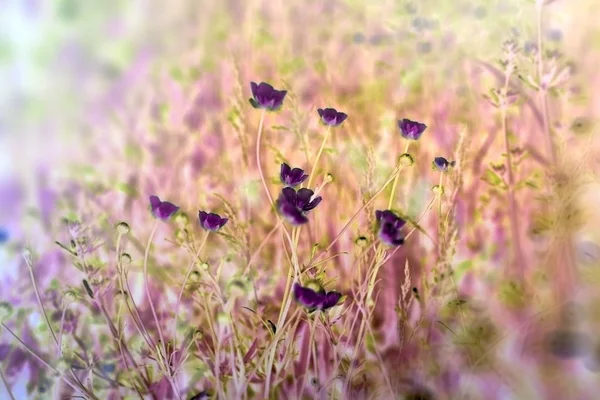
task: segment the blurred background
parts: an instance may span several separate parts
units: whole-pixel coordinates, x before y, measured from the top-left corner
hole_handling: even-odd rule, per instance
[[[309,169],[309,156],[319,147],[321,131],[315,108],[332,106],[350,114],[347,123],[332,136],[323,164],[337,179],[327,204],[313,233],[332,236],[362,203],[360,197],[373,192],[387,177],[402,149],[395,120],[406,116],[428,124],[426,135],[410,149],[421,162],[402,183],[400,199],[407,212],[416,219],[428,203],[431,188],[438,181],[429,164],[434,156],[454,157],[461,129],[469,131],[464,182],[456,207],[460,233],[453,264],[463,266],[461,291],[480,300],[487,316],[505,328],[521,325],[505,315],[504,305],[487,298],[492,293],[510,297],[515,293],[496,282],[509,265],[515,240],[521,242],[523,279],[534,288],[530,298],[537,311],[558,308],[575,300],[581,328],[595,338],[600,327],[598,284],[600,277],[599,185],[600,155],[596,136],[600,107],[600,27],[597,0],[546,0],[541,15],[534,0],[333,0],[329,1],[275,0],[101,0],[0,0],[0,257],[2,282],[0,300],[17,308],[35,303],[20,255],[25,247],[33,248],[41,261],[39,284],[48,286],[54,280],[68,284],[70,277],[54,242],[64,237],[64,218],[83,220],[99,230],[123,220],[136,227],[142,241],[148,236],[147,195],[160,192],[193,215],[198,207],[227,209],[212,193],[226,194],[243,220],[248,216],[242,202],[259,215],[248,243],[253,250],[270,229],[265,222],[268,212],[252,156],[258,115],[249,105],[250,81],[265,81],[290,92],[283,111],[267,120],[264,169],[270,182],[276,179],[281,160]],[[542,361],[522,361],[511,347],[497,357],[519,362],[524,377],[509,376],[510,372],[471,371],[473,376],[499,375],[472,390],[496,390],[499,398],[581,398],[592,398],[599,377],[589,372],[600,365],[599,344],[593,369],[573,364],[545,368]],[[508,112],[510,137],[517,155],[526,153],[518,173],[527,189],[519,192],[519,239],[510,232],[506,201],[493,187],[505,151],[498,112],[485,97],[503,84],[502,64],[508,39],[518,44],[518,69],[511,81],[518,100]],[[385,270],[380,320],[394,314],[394,299],[405,276],[391,269],[409,259],[414,266],[428,265],[432,244],[422,239]],[[553,162],[547,143],[538,94],[531,84],[538,76],[540,42],[544,61],[544,74],[552,72],[558,86],[548,93],[548,128],[555,135],[559,161]],[[549,389],[549,382],[566,369],[578,379],[572,386]],[[360,220],[340,246],[352,247],[357,236],[367,233],[369,220]],[[17,398],[28,398],[26,385],[34,380],[26,373],[14,387]],[[351,263],[341,261],[330,268],[343,278]],[[170,249],[163,261],[174,264],[185,254]],[[519,381],[521,392],[503,388],[502,378]],[[227,255],[250,251],[232,239]],[[565,239],[573,249],[566,255],[552,253]],[[261,265],[272,265],[276,251],[268,248]],[[267,279],[262,294],[275,296],[275,283]],[[564,195],[554,193],[549,182],[561,179]],[[239,265],[232,261],[229,275],[238,274]],[[542,337],[550,328],[544,324],[536,334]],[[351,282],[341,279],[340,288],[349,290]],[[435,230],[434,216],[423,223]],[[569,198],[553,206],[551,198]],[[305,253],[314,238],[305,238]],[[98,234],[107,242],[115,238]],[[468,357],[484,357],[486,351]]]

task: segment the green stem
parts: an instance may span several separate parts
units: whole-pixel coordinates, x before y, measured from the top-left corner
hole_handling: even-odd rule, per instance
[[[390,194],[390,196],[388,204],[388,209],[392,210],[393,203],[395,198],[395,194],[399,178],[399,173],[395,178],[393,183],[392,190]],[[410,145],[410,141],[407,140],[405,148],[403,154],[404,154],[408,153],[408,150]]]
[[[312,168],[307,185],[308,188],[310,188],[315,175],[316,169],[322,153],[324,149],[326,143],[331,131],[331,126],[328,126],[320,147],[313,164]]]
[[[208,238],[210,231],[207,231],[202,241],[196,254],[193,258],[188,269],[179,293],[175,309],[175,314],[173,332],[173,349],[176,350],[177,334],[178,312],[185,287],[188,280],[200,254]]]
[[[12,400],[16,400],[12,392],[11,388],[4,375],[1,368],[0,369],[0,377],[5,386],[8,393],[11,399]]]
[[[404,166],[400,166],[396,168],[396,169],[384,184],[364,205],[359,208],[342,229],[336,236],[328,246],[327,248],[311,259],[307,268],[308,269],[313,265],[312,263],[317,260],[324,255],[329,252],[329,251],[341,237],[344,232],[349,228],[351,224],[365,208],[375,201],[375,200],[387,187],[398,175],[402,170]]]
[[[166,345],[163,334],[159,319],[158,319],[155,308],[153,304],[152,297],[150,292],[147,266],[148,256],[150,251],[150,247],[156,231],[158,224],[158,218],[155,221],[148,240],[144,255],[143,270],[144,285],[146,294],[151,310],[154,319],[156,324],[164,356],[164,360],[168,359],[168,355],[166,349]]]

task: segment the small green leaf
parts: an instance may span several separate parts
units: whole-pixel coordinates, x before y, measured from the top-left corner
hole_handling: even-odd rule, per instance
[[[454,275],[457,281],[461,281],[460,280],[464,274],[468,272],[473,266],[473,261],[471,260],[466,260],[458,264],[458,265],[454,270]]]
[[[500,176],[490,169],[487,169],[484,175],[481,179],[491,185],[495,187],[497,187],[503,185],[504,183],[503,179]]]
[[[131,185],[125,182],[122,182],[117,184],[117,189],[125,194],[130,197],[136,197],[138,193],[136,189]]]

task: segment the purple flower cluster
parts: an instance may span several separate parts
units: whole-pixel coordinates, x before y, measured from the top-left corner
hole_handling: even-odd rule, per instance
[[[215,232],[224,226],[227,222],[229,218],[221,218],[218,214],[214,213],[208,213],[204,211],[199,211],[199,218],[200,224],[205,230]]]
[[[402,137],[409,140],[418,140],[426,129],[428,127],[423,123],[404,118],[398,121],[398,125],[400,129]]]
[[[154,217],[159,219],[165,221],[169,219],[178,212],[180,208],[172,203],[167,201],[161,201],[158,196],[153,195],[149,198],[151,210]]]
[[[252,106],[257,109],[264,109],[270,111],[278,111],[282,105],[287,92],[286,90],[276,90],[270,84],[263,82],[256,84],[255,82],[251,82],[251,86],[252,98],[248,100]]]
[[[306,214],[315,208],[322,200],[321,196],[314,197],[314,192],[311,190],[306,188],[302,188],[297,191],[290,187],[284,187],[277,201],[277,206],[279,211],[287,221],[294,225],[299,225],[307,223],[308,221]]]
[[[165,201],[161,201],[158,196],[153,195],[149,197],[150,203],[150,207],[153,215],[157,218],[163,221],[167,221],[177,213],[181,208],[172,203]],[[207,231],[215,232],[222,228],[227,222],[229,218],[223,218],[215,213],[208,213],[200,210],[198,215],[200,226]]]
[[[305,181],[308,177],[308,175],[304,173],[304,170],[299,168],[291,168],[287,163],[281,163],[280,179],[283,184],[287,186],[294,187],[299,185]]]
[[[432,167],[442,172],[447,172],[450,168],[455,166],[456,162],[454,161],[449,161],[443,157],[435,157],[432,163]]]
[[[378,232],[378,236],[381,241],[387,245],[395,247],[402,245],[404,242],[404,234],[402,233],[402,229],[406,222],[389,209],[384,211],[378,210],[376,213],[376,219],[379,225]]]
[[[330,108],[323,109],[318,109],[318,113],[321,118],[321,122],[325,125],[333,127],[338,126],[347,119],[348,115],[342,112],[338,112],[336,109]]]
[[[305,307],[312,311],[318,309],[324,311],[337,305],[342,296],[342,294],[336,291],[327,292],[321,288],[317,291],[310,288],[301,286],[299,283],[295,283],[293,289],[294,296],[297,301]]]

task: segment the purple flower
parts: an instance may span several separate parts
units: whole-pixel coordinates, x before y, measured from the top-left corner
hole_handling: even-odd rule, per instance
[[[205,400],[211,397],[208,392],[209,391],[201,391],[201,392],[191,397],[190,400]]]
[[[414,140],[418,140],[421,136],[427,127],[425,124],[407,119],[406,118],[398,121],[398,125],[400,129],[402,137],[406,139]]]
[[[271,111],[276,111],[280,109],[287,92],[286,90],[275,90],[270,84],[263,82],[256,84],[255,82],[251,82],[251,89],[253,98],[249,99],[250,104],[257,109],[265,109]]]
[[[2,244],[8,241],[10,236],[7,230],[1,227],[0,228],[0,244]]]
[[[591,339],[583,332],[559,329],[548,333],[545,338],[547,350],[553,355],[559,358],[574,358],[583,356],[587,354],[592,346]]]
[[[299,168],[291,168],[287,163],[282,163],[281,166],[280,178],[282,183],[287,186],[294,187],[300,184],[308,178],[308,174],[304,174],[304,170]]]
[[[226,224],[229,218],[221,218],[218,214],[214,213],[208,213],[204,211],[199,211],[199,218],[200,224],[205,230],[216,232]]]
[[[305,188],[300,189],[296,192],[292,187],[285,187],[282,191],[277,201],[277,205],[280,212],[292,225],[299,225],[307,223],[308,221],[306,214],[317,206],[321,202],[322,198],[320,195],[312,199],[314,193],[312,190]]]
[[[0,343],[0,361],[4,361],[6,357],[7,357],[11,349],[10,345],[6,343]]]
[[[332,108],[327,108],[323,109],[318,109],[318,112],[321,118],[322,123],[326,125],[334,127],[339,125],[347,119],[348,115],[342,112],[338,112],[338,111]]]
[[[394,247],[402,245],[404,242],[404,236],[401,230],[406,222],[390,210],[381,211],[379,209],[376,213],[376,219],[379,225],[378,235],[381,241],[386,244]]]
[[[176,213],[179,211],[180,207],[176,206],[172,203],[165,201],[161,201],[158,196],[153,195],[149,197],[150,201],[151,209],[152,213],[155,217],[165,221],[172,217]]]
[[[432,163],[433,168],[443,172],[448,171],[449,168],[455,166],[456,162],[454,161],[449,162],[448,160],[443,157],[435,157],[433,162]]]
[[[293,288],[295,299],[305,307],[312,311],[316,309],[319,309],[324,311],[337,305],[342,296],[339,292],[335,291],[327,292],[321,288],[317,291],[310,288],[301,286],[299,283],[295,283]]]

